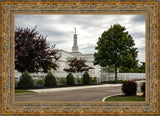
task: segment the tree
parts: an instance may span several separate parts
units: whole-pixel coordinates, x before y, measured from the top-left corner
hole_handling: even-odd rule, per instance
[[[102,67],[112,66],[114,67],[115,77],[115,81],[117,81],[117,69],[121,66],[127,67],[130,68],[136,66],[137,62],[138,64],[137,55],[138,53],[137,48],[134,47],[135,44],[133,39],[131,35],[127,32],[125,27],[124,27],[119,24],[114,24],[116,25],[111,26],[108,30],[103,32],[101,36],[98,40],[97,45],[95,48],[96,52],[94,54],[94,59],[95,57],[94,63],[95,65],[98,64]]]
[[[29,75],[27,71],[26,70],[23,74],[22,72],[22,76],[20,77],[20,81],[18,83],[18,88],[25,89],[29,89],[34,87],[34,81],[30,75]]]
[[[141,62],[141,66],[139,67],[142,71],[142,73],[145,73],[145,62]]]
[[[123,73],[127,73],[125,72],[130,73],[145,73],[145,62],[141,62],[141,64],[136,64],[138,65],[134,67],[129,69],[129,68],[121,66],[119,69],[119,72]]]
[[[58,66],[56,62],[60,57],[61,56],[57,54],[59,50],[55,49],[55,45],[54,45],[50,47],[49,43],[47,43],[46,38],[48,38],[40,34],[36,31],[36,27],[32,29],[19,27],[16,27],[15,32],[15,69],[19,71],[19,72],[23,72],[26,70],[29,72],[38,72],[43,70],[43,72],[47,72],[50,68],[56,69]]]
[[[89,74],[87,73],[89,72],[85,72],[83,75],[83,84],[90,84],[90,79],[91,81],[90,77],[91,78]]]
[[[101,71],[104,72],[110,73],[114,73],[114,67],[112,66],[107,66],[105,67],[101,67]]]
[[[67,61],[70,67],[71,68],[66,69],[65,67],[64,71],[69,72],[77,73],[85,71],[88,71],[90,69],[94,69],[86,64],[87,60],[85,60],[81,58],[77,59],[79,58],[75,57],[73,58],[72,58]]]
[[[74,85],[75,83],[75,79],[73,75],[71,74],[73,73],[69,73],[66,77],[66,84],[69,85]]]
[[[45,86],[57,86],[57,82],[55,77],[51,72],[47,72],[49,73],[45,76]]]

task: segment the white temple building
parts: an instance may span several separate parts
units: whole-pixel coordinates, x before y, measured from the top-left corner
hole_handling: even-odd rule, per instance
[[[59,52],[61,55],[61,56],[57,63],[58,63],[59,68],[56,69],[58,70],[51,70],[53,74],[57,77],[66,77],[66,76],[68,73],[64,71],[64,68],[69,68],[68,61],[67,63],[68,59],[70,59],[74,57],[81,58],[88,61],[85,63],[94,69],[91,69],[88,71],[90,76],[93,77],[100,77],[100,69],[101,69],[99,65],[95,65],[93,64],[94,60],[94,55],[92,54],[84,54],[79,51],[78,42],[78,40],[76,32],[76,28],[75,27],[75,32],[73,36],[73,43],[72,52],[69,52],[64,50],[60,50]],[[80,73],[79,72],[78,77],[81,77],[82,75],[82,73]]]

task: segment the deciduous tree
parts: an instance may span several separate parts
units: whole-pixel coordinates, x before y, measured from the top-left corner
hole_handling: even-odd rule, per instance
[[[134,47],[135,45],[134,41],[132,37],[128,32],[129,31],[124,31],[127,29],[119,24],[114,24],[116,25],[111,26],[108,30],[103,32],[101,36],[98,40],[97,45],[95,48],[96,52],[94,54],[95,59],[94,64],[99,64],[101,67],[112,66],[114,67],[115,75],[115,81],[117,81],[117,69],[121,66],[122,66],[130,68],[136,66],[138,62],[137,57],[138,52],[136,47]]]
[[[132,68],[129,68],[122,66],[119,68],[119,72],[124,73],[145,73],[145,62],[141,62],[141,64],[139,64],[136,66]]]
[[[58,66],[56,62],[60,57],[61,56],[57,54],[59,50],[55,49],[55,45],[54,44],[51,48],[48,42],[47,44],[46,38],[48,37],[42,35],[36,31],[36,27],[32,29],[28,28],[16,27],[15,32],[15,69],[19,71],[19,72],[23,72],[26,70],[29,72],[37,72],[41,71],[46,72],[51,68],[56,69]]]

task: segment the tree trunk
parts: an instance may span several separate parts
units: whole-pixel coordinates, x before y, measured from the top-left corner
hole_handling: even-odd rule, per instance
[[[117,67],[115,65],[115,80],[117,83]]]

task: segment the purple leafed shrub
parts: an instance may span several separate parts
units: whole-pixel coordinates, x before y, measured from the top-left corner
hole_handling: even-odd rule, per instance
[[[137,91],[137,83],[134,81],[127,81],[123,83],[122,88],[123,93],[128,96],[135,96]]]

